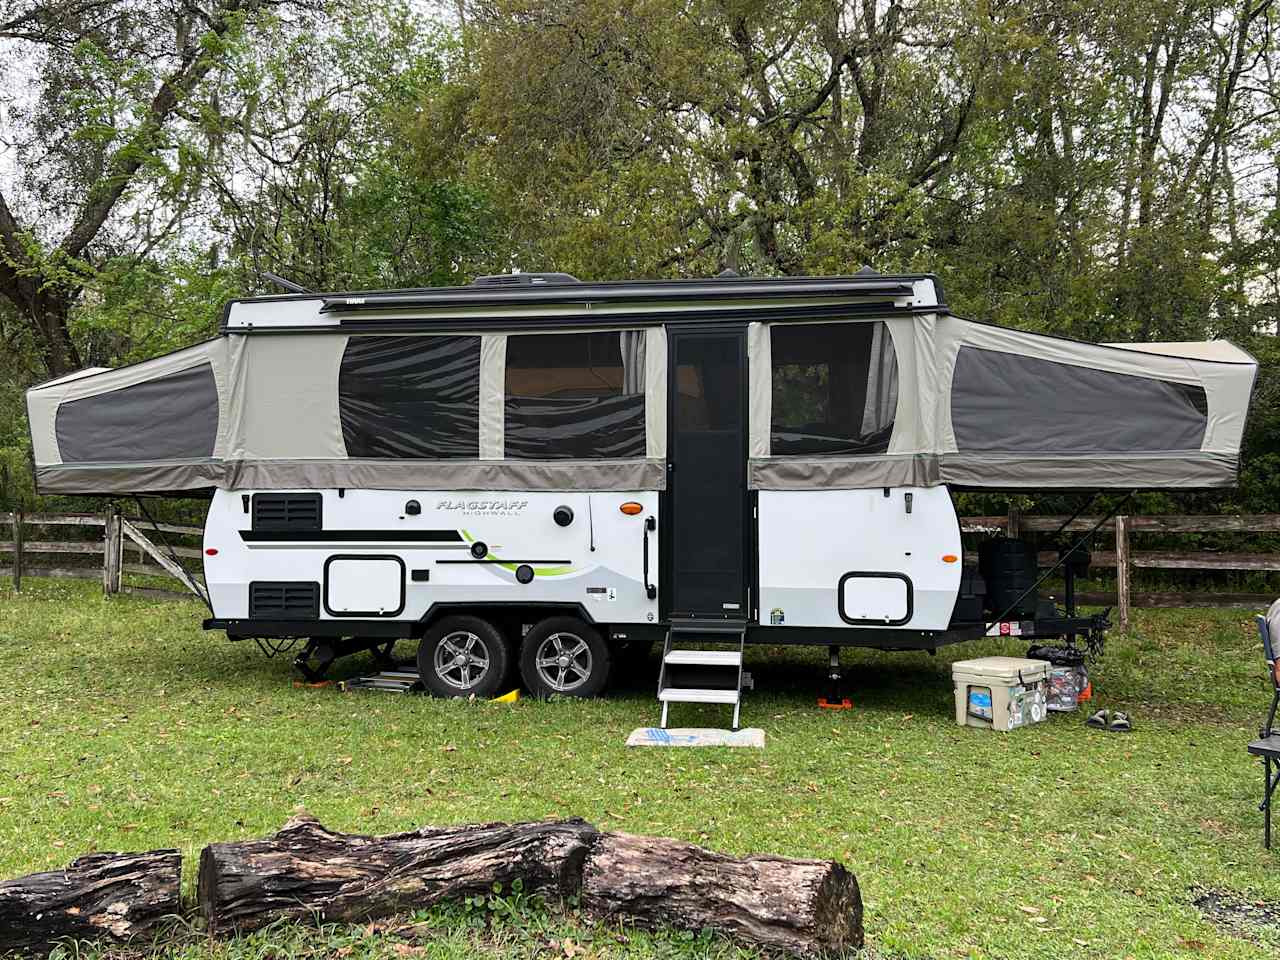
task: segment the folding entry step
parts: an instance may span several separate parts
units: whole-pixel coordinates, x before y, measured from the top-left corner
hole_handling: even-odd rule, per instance
[[[667,728],[669,704],[674,703],[705,703],[733,705],[732,730],[738,730],[742,688],[751,686],[750,676],[742,669],[746,627],[745,621],[674,620],[670,625],[664,646],[657,696],[662,705],[661,728]]]
[[[339,682],[338,686],[341,691],[346,692],[372,690],[400,693],[423,693],[424,689],[417,668],[407,668],[405,669],[385,670],[375,675],[355,678]]]

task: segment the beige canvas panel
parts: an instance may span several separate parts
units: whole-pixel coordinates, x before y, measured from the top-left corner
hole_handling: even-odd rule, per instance
[[[1050,457],[1041,455],[1019,456],[944,454],[941,459],[943,481],[950,484],[998,489],[1074,489],[1081,488],[1126,489],[1166,488],[1199,489],[1233,487],[1237,481],[1238,457],[1216,453],[1168,454],[1127,454]]]
[[[771,413],[772,385],[770,325],[762,322],[753,322],[748,325],[747,340],[748,366],[748,384],[749,456],[754,459],[769,458],[771,451]]]
[[[665,459],[667,452],[667,414],[668,406],[667,387],[668,365],[668,348],[666,330],[661,325],[646,328],[645,356],[646,457],[650,459]]]
[[[321,489],[343,487],[358,489],[523,491],[546,490],[583,491],[631,491],[665,489],[665,462],[645,459],[530,461],[440,460],[296,460],[278,459],[245,461],[227,464],[227,476],[221,485],[229,489]]]
[[[930,454],[905,454],[852,457],[777,457],[765,459],[752,459],[749,463],[748,485],[752,490],[864,489],[893,486],[936,486],[942,482],[938,458]]]
[[[481,336],[478,409],[479,457],[483,460],[502,460],[504,456],[505,426],[505,383],[506,335],[502,334]]]
[[[338,408],[338,372],[348,336],[325,334],[302,336],[273,335],[231,338],[230,365],[232,388],[229,408],[230,434],[228,460],[306,459],[343,459],[346,455]]]

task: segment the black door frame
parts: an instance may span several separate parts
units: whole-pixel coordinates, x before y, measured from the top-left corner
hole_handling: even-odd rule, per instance
[[[743,605],[737,616],[725,613],[717,617],[702,613],[699,618],[754,621],[758,592],[757,538],[755,528],[755,497],[749,487],[749,372],[747,350],[747,323],[676,322],[667,324],[667,423],[666,488],[660,493],[661,539],[659,570],[660,614],[662,621],[670,621],[673,615],[674,585],[674,556],[675,540],[672,527],[675,519],[672,496],[678,466],[674,457],[677,389],[677,340],[683,337],[737,337],[740,369],[739,408],[741,423],[741,444],[739,456],[743,465],[743,476],[741,520],[743,571],[740,600]]]

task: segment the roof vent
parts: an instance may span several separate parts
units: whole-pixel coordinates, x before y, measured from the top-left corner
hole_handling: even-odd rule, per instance
[[[517,273],[486,275],[474,278],[471,285],[476,286],[532,286],[548,284],[564,284],[581,282],[575,277],[563,272],[549,272],[545,273]]]
[[[716,275],[716,279],[726,279],[739,278],[741,275],[735,270],[731,268],[726,268]]]
[[[877,277],[882,275],[870,266],[865,264],[853,275],[863,277]]]

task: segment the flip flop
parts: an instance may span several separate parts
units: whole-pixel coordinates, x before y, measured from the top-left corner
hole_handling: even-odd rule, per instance
[[[1108,732],[1121,733],[1127,733],[1132,731],[1132,722],[1125,712],[1116,711],[1111,717],[1110,721],[1107,726]]]
[[[1111,711],[1104,709],[1100,709],[1091,715],[1085,720],[1085,724],[1090,727],[1107,730],[1111,721]]]

